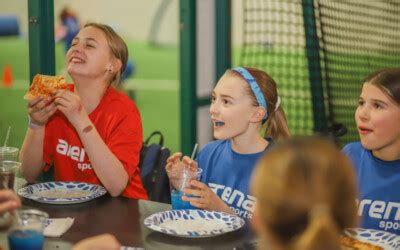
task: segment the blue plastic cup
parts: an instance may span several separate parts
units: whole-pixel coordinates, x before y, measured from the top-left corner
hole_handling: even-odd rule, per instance
[[[8,241],[10,250],[21,250],[25,249],[36,250],[42,250],[44,243],[44,237],[43,233],[48,216],[49,217],[47,213],[38,210],[32,209],[22,210],[16,211],[17,215],[14,221],[13,227],[11,229],[8,234]]]
[[[178,162],[172,166],[172,168],[167,170],[169,178],[170,183],[171,197],[171,204],[173,210],[182,209],[197,209],[191,205],[190,202],[181,200],[184,194],[183,189],[191,187],[190,182],[193,180],[199,180],[202,172],[202,168],[193,169],[186,166],[182,162]]]

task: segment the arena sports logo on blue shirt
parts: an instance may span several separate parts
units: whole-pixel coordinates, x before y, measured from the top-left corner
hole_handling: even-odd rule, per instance
[[[366,220],[378,220],[379,224],[379,228],[386,231],[391,230],[400,230],[400,202],[393,202],[391,201],[387,202],[380,200],[364,199],[360,201],[357,200],[358,206],[358,216],[364,216]]]
[[[208,185],[213,191],[215,193],[225,202],[229,205],[232,210],[239,216],[244,218],[251,219],[254,211],[255,207],[256,198],[250,195],[246,195],[241,191],[227,186],[214,183],[208,183]]]

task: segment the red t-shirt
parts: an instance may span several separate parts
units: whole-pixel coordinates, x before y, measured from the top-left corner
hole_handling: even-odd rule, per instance
[[[141,181],[139,167],[138,167],[140,152],[142,145],[142,127],[140,115],[136,106],[129,98],[112,87],[109,87],[99,104],[88,116],[94,125],[102,139],[115,156],[120,160],[129,176],[128,184],[122,194],[122,196],[139,199],[147,199],[147,195]],[[53,115],[46,125],[45,131],[43,155],[46,165],[55,167],[55,181],[76,181],[97,184],[101,184],[92,167],[88,157],[77,133],[72,125],[60,111]]]

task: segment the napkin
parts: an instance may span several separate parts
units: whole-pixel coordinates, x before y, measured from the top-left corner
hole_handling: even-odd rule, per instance
[[[51,218],[47,220],[44,231],[44,236],[49,237],[59,237],[69,229],[72,225],[74,221],[74,218],[66,217],[68,218]]]

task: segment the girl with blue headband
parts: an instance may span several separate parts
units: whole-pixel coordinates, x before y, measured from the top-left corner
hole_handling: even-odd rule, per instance
[[[185,188],[182,200],[190,202],[193,207],[207,210],[220,211],[236,214],[244,218],[251,218],[255,203],[255,198],[248,191],[251,174],[257,160],[270,148],[274,141],[284,138],[289,137],[289,131],[284,113],[280,104],[275,82],[266,72],[253,68],[238,67],[229,70],[221,77],[212,93],[210,110],[209,110],[216,140],[209,143],[200,151],[195,161],[186,156],[181,160],[193,168],[201,167],[203,171],[199,181],[191,180],[191,188]],[[170,170],[179,162],[182,154],[179,152],[174,154],[168,159],[166,169]],[[264,137],[260,134],[266,125],[266,133]]]

